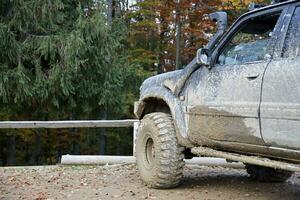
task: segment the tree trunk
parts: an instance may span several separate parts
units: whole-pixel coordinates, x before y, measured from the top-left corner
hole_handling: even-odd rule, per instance
[[[125,12],[129,10],[129,0],[127,0],[125,1],[126,5],[126,7],[125,10],[126,8]]]
[[[109,0],[107,1],[108,5],[108,15],[107,13],[108,24],[111,25],[112,24],[113,16],[113,4],[114,0]]]
[[[99,154],[101,155],[105,155],[106,151],[106,139],[107,141],[106,134],[106,130],[105,128],[101,128],[100,130],[99,143]],[[100,115],[100,119],[102,120],[106,120],[107,118],[107,109],[105,106],[102,111],[101,109]]]
[[[80,138],[79,132],[77,128],[75,128],[71,130],[74,130],[73,137],[74,137],[72,150],[72,154],[77,155],[81,154],[80,153],[80,145],[78,141]]]
[[[116,154],[118,155],[122,155],[124,150],[123,151],[123,146],[124,146],[122,142],[123,142],[122,139],[120,141],[119,140],[117,145],[116,143]],[[121,133],[117,133],[118,135]],[[119,137],[121,138],[123,137]]]
[[[16,137],[14,133],[13,135],[8,136],[7,151],[8,151],[7,155],[8,153],[7,160],[7,164],[8,166],[12,166],[16,165],[16,140],[15,142]]]
[[[162,18],[161,17],[160,24],[161,28],[161,32],[159,34],[159,38],[160,38],[159,42],[159,46],[158,61],[159,62],[158,65],[158,73],[160,74],[164,72],[165,71],[164,66],[164,48],[163,50],[164,45],[165,33],[166,27],[165,27],[166,25],[165,20]]]
[[[181,62],[181,29],[182,27],[180,13],[180,0],[178,0],[178,2],[176,6],[176,23],[175,21],[176,29],[176,59],[175,68],[176,70],[180,69],[181,65],[182,65]]]
[[[32,165],[36,165],[40,164],[39,162],[39,158],[41,154],[42,148],[41,131],[40,129],[36,129],[35,132],[35,140],[34,149],[29,162]]]
[[[106,151],[106,139],[107,141],[106,134],[106,130],[105,128],[101,128],[100,130],[99,143],[99,154],[101,155],[105,155]],[[108,0],[108,25],[111,26],[112,24],[113,19],[115,15],[115,10],[116,4],[115,0]],[[103,108],[100,113],[100,119],[102,120],[106,120],[107,118],[107,107],[105,106],[103,106]],[[111,59],[110,57],[109,60]]]
[[[56,144],[56,161],[57,163],[60,162],[61,156],[62,156],[61,147],[61,138],[60,140],[62,132],[61,129],[57,129],[57,131],[55,136],[56,142],[55,140]]]
[[[5,144],[4,141],[6,140],[0,140],[0,157],[1,155],[0,160],[0,164],[1,166],[5,166],[6,164],[6,157],[4,149]]]
[[[70,151],[74,155],[79,155],[80,153],[80,149],[78,141],[80,137],[79,134],[78,128],[71,128],[70,130],[72,145]],[[71,113],[70,118],[70,120],[74,120],[75,118],[74,119],[74,115],[75,114]]]

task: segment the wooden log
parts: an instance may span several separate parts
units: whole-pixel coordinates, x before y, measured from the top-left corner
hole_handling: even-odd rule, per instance
[[[134,156],[87,156],[81,155],[77,156],[73,155],[63,155],[61,160],[61,164],[64,165],[103,165],[110,164],[108,165],[119,164],[135,164],[136,160]],[[244,168],[244,165],[241,163],[229,163],[224,159],[218,158],[200,157],[196,157],[192,159],[186,159],[185,161],[187,165],[211,166],[218,166],[234,168]]]
[[[65,128],[110,128],[129,127],[133,127],[134,123],[138,121],[139,120],[75,120],[73,121],[4,121],[0,122],[0,129],[8,129],[12,128],[19,129],[42,128],[50,129]]]
[[[136,161],[135,157],[131,156],[90,156],[86,155],[84,156],[82,155],[78,156],[72,155],[63,155],[61,159],[61,164],[64,165],[103,165],[110,164],[108,165],[119,164],[134,164]]]

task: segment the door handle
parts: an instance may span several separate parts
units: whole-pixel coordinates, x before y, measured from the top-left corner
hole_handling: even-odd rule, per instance
[[[253,80],[259,77],[260,74],[258,73],[248,73],[250,74],[246,74],[245,77],[246,78],[249,80]]]

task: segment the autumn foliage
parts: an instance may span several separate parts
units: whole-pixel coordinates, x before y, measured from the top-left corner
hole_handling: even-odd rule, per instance
[[[260,3],[265,2],[262,0],[227,0],[223,1],[219,0],[146,0],[139,1],[128,11],[127,18],[129,19],[131,32],[129,39],[131,46],[131,62],[137,63],[141,65],[147,70],[159,71],[159,73],[173,70],[175,69],[176,43],[176,37],[178,33],[177,27],[179,23],[181,27],[180,38],[180,59],[183,67],[195,56],[196,50],[206,44],[210,36],[215,30],[215,26],[206,16],[210,13],[217,11],[226,11],[229,15],[229,21],[231,22],[247,10],[249,4],[253,2]]]
[[[215,25],[207,19],[208,14],[217,11],[228,11],[230,23],[246,10],[251,0],[137,0],[131,5],[129,0],[81,0],[73,1],[53,0],[49,1],[39,0],[2,0],[0,6],[0,120],[58,120],[91,119],[112,119],[133,118],[133,102],[139,98],[139,88],[143,80],[149,76],[182,68],[194,58],[197,49],[205,45],[215,31]],[[120,154],[127,155],[132,153],[132,130],[77,129],[55,130],[11,130],[0,130],[0,165],[51,164],[57,163],[62,154]],[[255,2],[264,2],[264,0],[255,0]]]

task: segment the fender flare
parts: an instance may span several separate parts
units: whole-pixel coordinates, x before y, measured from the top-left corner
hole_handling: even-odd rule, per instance
[[[146,89],[145,94],[141,94],[141,97],[139,101],[135,103],[134,108],[134,112],[137,118],[140,119],[143,117],[143,114],[147,105],[146,104],[147,100],[154,98],[160,100],[161,100],[166,103],[167,107],[168,106],[172,116],[174,123],[176,131],[176,135],[180,144],[187,147],[194,147],[188,138],[188,132],[185,119],[184,110],[185,106],[183,102],[176,98],[172,92],[166,88],[162,87],[151,87],[151,88]]]

